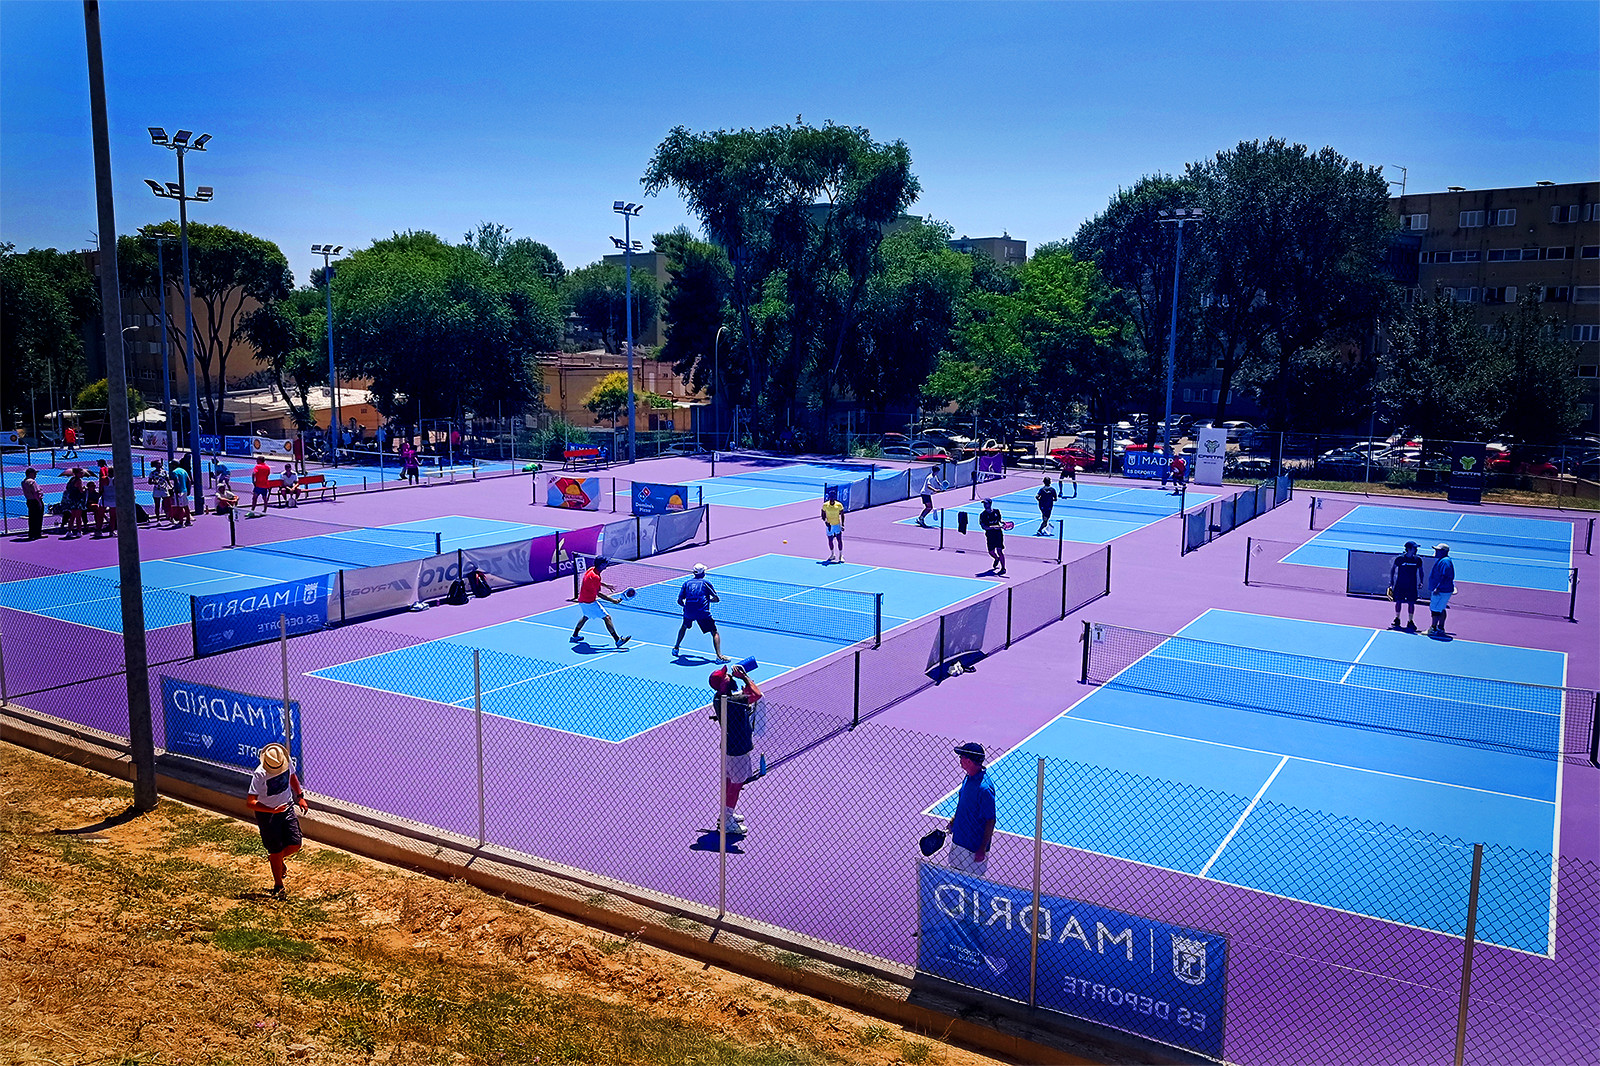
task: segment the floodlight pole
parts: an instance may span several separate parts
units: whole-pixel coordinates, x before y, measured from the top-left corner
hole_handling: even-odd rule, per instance
[[[1204,217],[1202,210],[1197,208],[1177,208],[1172,210],[1162,209],[1158,212],[1158,222],[1175,224],[1177,228],[1175,251],[1172,305],[1169,327],[1169,340],[1166,366],[1165,409],[1163,428],[1163,451],[1169,465],[1172,459],[1172,428],[1176,341],[1178,321],[1178,306],[1181,266],[1181,251],[1183,226],[1185,222],[1197,221]]]
[[[327,294],[327,321],[328,359],[330,386],[330,459],[333,466],[338,467],[339,425],[338,384],[334,353],[333,308],[331,294],[331,287],[334,271],[330,258],[342,250],[342,246],[333,246],[315,243],[310,250],[323,256],[325,265],[325,286]]]
[[[726,331],[727,326],[719,326],[714,338],[714,355],[713,394],[715,437],[712,450],[716,451],[720,446],[720,420],[721,394],[722,388],[720,374],[719,344],[721,335]]]
[[[169,139],[163,128],[151,127],[149,131],[154,144],[175,151],[177,158],[178,183],[175,192],[169,187],[164,190],[155,182],[146,180],[158,197],[177,199],[180,213],[180,238],[184,297],[188,375],[189,380],[190,448],[194,466],[199,466],[201,454],[196,362],[186,205],[191,199],[208,203],[212,197],[212,188],[201,186],[194,197],[187,196],[184,159],[188,151],[204,151],[211,135],[204,133],[190,142],[191,131],[179,130]],[[198,469],[190,469],[190,479],[196,513],[204,511],[203,480]],[[220,438],[220,411],[213,409],[213,430]]]
[[[172,428],[170,424],[172,401],[169,352],[168,348],[166,304],[166,293],[164,277],[163,243],[166,238],[163,234],[143,238],[155,241],[157,248],[159,296],[160,310],[160,334],[161,356],[163,364],[163,413],[169,421],[165,434],[167,443],[168,463],[169,472],[176,459]]]
[[[631,218],[642,212],[642,205],[618,201],[613,204],[613,210],[624,217],[625,233],[622,243],[624,253],[626,285],[625,298],[627,361],[628,456],[630,464],[636,460],[636,429],[634,367],[634,348],[632,307],[631,256],[634,246],[631,236]]]

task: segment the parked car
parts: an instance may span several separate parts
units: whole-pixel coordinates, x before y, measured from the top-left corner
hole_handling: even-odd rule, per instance
[[[949,454],[939,451],[916,453],[912,458],[917,461],[934,462],[956,462],[955,458]]]
[[[662,448],[659,454],[665,456],[701,456],[709,454],[709,450],[697,442],[691,441],[678,441],[667,445]]]
[[[1061,469],[1061,463],[1057,458],[1047,455],[1029,454],[1016,457],[1012,465],[1021,468],[1026,468],[1050,470],[1056,470]]]
[[[923,439],[912,440],[909,446],[910,451],[914,454],[920,454],[943,451],[945,447],[943,444],[936,443],[932,441]]]
[[[1270,458],[1263,456],[1234,456],[1225,461],[1225,473],[1243,477],[1269,477],[1274,473],[1273,464]]]
[[[901,445],[888,445],[881,448],[881,456],[886,459],[909,460],[915,459],[917,455],[908,447]]]

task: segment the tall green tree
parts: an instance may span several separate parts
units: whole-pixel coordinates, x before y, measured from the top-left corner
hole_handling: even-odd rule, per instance
[[[759,430],[769,434],[779,425],[790,425],[798,408],[814,407],[826,428],[843,365],[857,353],[850,345],[859,308],[874,267],[885,228],[915,200],[919,190],[904,142],[878,143],[863,127],[797,125],[696,134],[679,126],[659,145],[642,181],[648,193],[676,188],[713,241],[725,250],[732,268],[729,297],[739,324],[743,366],[747,369]]]
[[[1493,345],[1476,320],[1470,306],[1457,303],[1441,290],[1414,305],[1390,327],[1388,349],[1383,355],[1377,390],[1391,417],[1417,435],[1442,440],[1483,440],[1499,431],[1505,405],[1502,370]]]
[[[529,238],[511,239],[511,228],[502,224],[484,221],[463,236],[463,244],[475,250],[505,275],[525,281],[539,281],[555,290],[567,273],[557,254],[545,244]]]
[[[737,334],[730,328],[719,345],[718,332],[736,324],[728,298],[732,272],[726,256],[717,246],[697,240],[685,226],[655,237],[654,249],[667,256],[670,280],[661,299],[661,316],[666,326],[666,342],[659,357],[672,361],[675,372],[694,389],[715,388],[714,372],[721,374],[724,382],[733,382],[735,393],[745,382],[744,374],[728,375],[729,366],[724,365],[725,347],[731,349]]]
[[[430,232],[405,232],[355,252],[339,264],[333,285],[337,363],[343,373],[370,378],[373,401],[386,416],[458,417],[467,410],[515,409],[535,397],[538,378],[535,354],[555,348],[562,333],[556,299],[543,284],[505,275],[474,248],[448,244]]]
[[[604,350],[614,353],[621,352],[625,346],[628,316],[627,285],[626,272],[623,266],[600,262],[574,270],[562,282],[562,296],[583,327],[600,335]],[[633,333],[635,340],[654,323],[660,307],[660,289],[653,275],[636,269],[632,281]]]
[[[1513,309],[1501,317],[1490,339],[1496,353],[1505,407],[1500,426],[1501,432],[1515,441],[1531,443],[1555,443],[1575,432],[1583,420],[1581,403],[1585,389],[1575,373],[1575,344],[1560,340],[1561,321],[1546,314],[1534,290],[1524,291]]]
[[[1216,416],[1223,417],[1233,378],[1245,361],[1255,361],[1257,378],[1266,382],[1261,401],[1277,428],[1293,429],[1292,382],[1301,356],[1325,342],[1366,338],[1396,305],[1398,290],[1384,267],[1396,223],[1388,208],[1388,187],[1380,168],[1355,163],[1328,146],[1316,151],[1276,139],[1246,142],[1186,169],[1185,177],[1206,217],[1197,229],[1208,266],[1205,325],[1224,369]]]
[[[195,362],[198,373],[202,408],[209,419],[214,419],[227,395],[228,361],[247,338],[246,320],[256,307],[280,301],[290,293],[294,281],[285,256],[273,242],[224,226],[189,223],[190,277],[195,323]],[[167,284],[181,297],[183,273],[177,220],[141,227],[137,236],[123,236],[118,241],[119,266],[125,286],[141,292],[144,313],[160,314],[159,277],[156,242],[140,239],[159,234],[168,238],[160,245]],[[186,351],[186,326],[181,313],[167,318],[170,345],[178,354]]]
[[[4,398],[6,422],[23,415],[26,407],[28,424],[48,412],[51,386],[58,397],[70,397],[87,382],[84,340],[85,330],[99,313],[98,285],[80,254],[47,249],[17,253],[11,244],[0,245],[0,395]]]
[[[245,337],[256,347],[256,359],[268,370],[273,387],[284,401],[295,426],[303,431],[315,426],[310,404],[309,389],[328,384],[328,362],[325,299],[324,291],[308,287],[295,290],[282,300],[261,306],[248,316],[244,324]]]

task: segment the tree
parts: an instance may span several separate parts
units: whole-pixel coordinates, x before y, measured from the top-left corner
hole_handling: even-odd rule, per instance
[[[595,415],[597,419],[609,419],[614,423],[627,409],[627,374],[621,370],[607,375],[599,381],[584,402],[584,407]]]
[[[245,337],[256,347],[256,359],[267,367],[274,387],[289,409],[291,419],[298,430],[307,430],[316,425],[310,407],[309,394],[310,388],[328,383],[328,361],[325,300],[324,292],[316,288],[296,289],[281,301],[262,306],[247,316],[244,326]]]
[[[5,397],[7,421],[29,404],[33,420],[49,410],[50,388],[65,398],[81,388],[87,377],[84,343],[85,328],[99,313],[99,297],[96,283],[81,255],[48,249],[16,253],[12,244],[0,245],[0,396]]]
[[[916,199],[919,189],[904,142],[877,143],[863,127],[793,125],[697,134],[679,126],[659,145],[643,179],[647,193],[675,187],[732,264],[729,296],[739,327],[740,367],[747,372],[759,430],[769,434],[780,424],[789,424],[801,404],[817,408],[826,427],[846,357],[860,354],[850,349],[856,315],[875,265],[885,227]]]
[[[1392,327],[1377,389],[1392,418],[1419,436],[1447,440],[1482,440],[1498,431],[1504,407],[1504,381],[1491,344],[1469,308],[1437,290],[1430,299],[1418,302]]]
[[[655,250],[667,256],[670,279],[661,301],[661,316],[666,326],[666,341],[659,357],[672,361],[676,373],[694,389],[718,386],[712,379],[713,369],[720,370],[724,381],[735,381],[735,395],[745,380],[744,373],[729,374],[725,355],[717,340],[718,331],[735,323],[728,300],[731,271],[726,255],[714,245],[696,240],[685,226],[654,237]],[[725,365],[713,368],[714,361]],[[727,340],[734,340],[731,330]]]
[[[1384,268],[1396,223],[1388,209],[1388,187],[1380,168],[1363,166],[1326,147],[1313,153],[1306,146],[1270,139],[1247,142],[1186,169],[1185,181],[1193,190],[1206,219],[1195,228],[1209,270],[1205,326],[1224,368],[1216,415],[1222,419],[1232,378],[1245,361],[1257,361],[1256,376],[1267,383],[1262,399],[1278,428],[1292,429],[1291,385],[1300,357],[1322,342],[1364,339],[1395,305],[1398,291]]]
[[[627,332],[627,296],[626,273],[623,266],[600,262],[575,270],[565,278],[562,287],[563,295],[584,328],[599,334],[606,352],[622,352]],[[659,287],[653,275],[637,270],[633,276],[632,304],[635,340],[654,323],[660,304]]]
[[[449,245],[430,232],[405,232],[355,252],[339,264],[333,284],[337,362],[344,373],[370,378],[373,401],[386,416],[458,417],[468,410],[493,410],[499,403],[512,410],[534,398],[537,382],[536,353],[553,349],[561,336],[561,321],[553,293],[531,280],[506,276],[472,247]]]
[[[1574,345],[1559,339],[1561,322],[1545,314],[1537,296],[1531,289],[1523,292],[1514,310],[1502,316],[1492,339],[1498,355],[1498,370],[1505,407],[1500,429],[1514,441],[1534,443],[1556,442],[1575,432],[1584,419],[1580,405],[1584,390],[1574,371]]]
[[[485,221],[462,237],[464,245],[473,249],[504,274],[524,282],[535,281],[540,282],[555,290],[566,273],[557,254],[546,245],[528,238],[510,240],[511,227]]]
[[[190,280],[195,312],[195,361],[200,379],[201,404],[214,420],[227,394],[227,363],[237,345],[248,340],[246,321],[255,306],[273,304],[288,295],[294,282],[285,256],[273,242],[224,226],[190,223],[188,227],[190,251]],[[139,234],[118,239],[118,258],[124,286],[147,294],[142,300],[146,313],[160,313],[159,275],[156,243],[140,238],[159,234],[169,238],[160,245],[167,285],[182,289],[182,262],[177,220],[141,227]],[[180,353],[186,351],[186,324],[180,314],[167,317],[170,344]]]
[[[109,411],[109,380],[103,378],[86,386],[78,392],[74,401],[75,408],[81,411]],[[136,415],[146,410],[148,406],[142,395],[136,389],[128,387],[128,408],[130,415]]]

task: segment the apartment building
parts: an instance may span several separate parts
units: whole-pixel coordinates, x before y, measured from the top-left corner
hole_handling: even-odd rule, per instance
[[[1010,238],[1007,232],[999,237],[989,237],[971,238],[966,235],[947,241],[947,246],[952,250],[968,254],[985,255],[999,265],[1018,267],[1027,261],[1027,243],[1022,240]]]
[[[1442,288],[1458,302],[1469,304],[1487,329],[1520,297],[1532,291],[1561,326],[1562,338],[1576,344],[1572,372],[1587,384],[1585,425],[1593,431],[1600,408],[1600,181],[1561,183],[1540,181],[1531,186],[1474,190],[1452,187],[1443,192],[1406,194],[1390,201],[1400,226],[1401,248],[1414,253],[1414,266],[1405,263],[1397,274],[1415,300]]]

